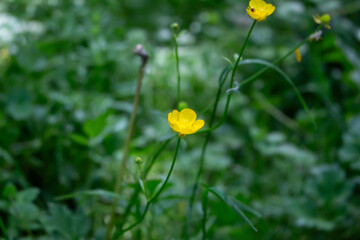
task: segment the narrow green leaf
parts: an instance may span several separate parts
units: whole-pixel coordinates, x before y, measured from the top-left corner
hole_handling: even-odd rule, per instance
[[[95,189],[97,190],[90,190],[78,192],[73,193],[65,195],[60,196],[55,198],[55,200],[59,201],[63,200],[70,199],[77,197],[91,196],[104,197],[117,198],[122,199],[124,198],[120,195],[113,192],[108,191],[100,189]]]
[[[218,190],[212,187],[211,187],[207,189],[207,190],[212,193],[219,199],[221,200],[231,208],[241,217],[250,225],[253,230],[257,232],[258,231],[252,223],[247,217],[244,213],[240,208],[234,199],[231,198],[226,196],[225,194]],[[248,206],[247,209],[250,209]]]
[[[259,59],[246,59],[239,62],[239,65],[253,64],[257,64],[266,66],[276,71],[288,82],[295,92],[298,98],[302,105],[308,116],[315,128],[317,128],[317,127],[316,123],[311,114],[307,105],[299,91],[288,75],[278,67],[275,65],[269,62]],[[250,81],[245,81],[247,82],[240,82],[239,87],[239,88],[249,82]]]

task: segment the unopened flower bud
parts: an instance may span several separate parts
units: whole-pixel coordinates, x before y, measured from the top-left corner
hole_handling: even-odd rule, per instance
[[[137,165],[138,163],[138,165],[142,164],[142,159],[139,157],[137,157],[135,161]]]
[[[171,26],[170,26],[174,33],[176,33],[178,31],[179,27],[178,23],[174,22],[176,23],[172,23]]]
[[[147,53],[141,44],[137,44],[133,52],[136,55],[140,56],[142,60],[142,64],[144,67],[149,57]]]
[[[178,106],[180,112],[183,108],[184,109],[188,107],[188,104],[184,101],[180,101],[179,105]]]

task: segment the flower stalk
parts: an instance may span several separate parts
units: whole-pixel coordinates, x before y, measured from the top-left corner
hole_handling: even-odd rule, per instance
[[[116,239],[121,236],[121,235],[127,231],[131,230],[133,228],[143,221],[149,209],[151,204],[157,199],[164,189],[169,180],[171,175],[174,168],[178,153],[180,147],[181,137],[178,138],[178,139],[176,148],[171,166],[164,182],[157,193],[149,200],[148,200],[143,213],[139,219],[134,223],[127,227],[128,228],[123,229],[117,233],[115,233],[112,239]]]
[[[143,47],[139,43],[134,50],[134,54],[140,56],[141,60],[142,60],[141,65],[139,69],[139,73],[133,105],[133,109],[131,115],[128,133],[127,136],[124,147],[122,160],[121,165],[118,172],[115,188],[115,193],[120,194],[122,189],[122,184],[124,176],[126,171],[127,165],[127,161],[129,153],[132,135],[134,129],[137,111],[141,92],[142,82],[144,74],[144,70],[149,57]],[[114,226],[115,216],[118,199],[119,198],[115,198],[113,202],[112,207],[110,221],[107,228],[106,235],[106,239],[108,240],[111,238],[111,234]]]
[[[208,131],[203,144],[200,159],[199,167],[193,187],[188,206],[187,210],[187,214],[185,224],[185,239],[189,239],[189,230],[192,207],[195,199],[195,195],[197,190],[199,181],[203,171],[204,160],[207,147],[209,141],[211,136],[211,131]],[[235,74],[239,63],[241,59],[248,41],[256,23],[256,20],[254,20],[243,44],[235,64],[233,67],[232,71],[230,84],[230,88],[233,88]],[[212,125],[214,121],[216,113],[218,103],[220,98],[221,90],[222,85],[218,85],[219,87],[216,99],[210,120],[209,125],[210,129],[212,129]],[[228,110],[230,102],[231,96],[231,92],[228,96],[224,113],[223,118],[223,122],[225,118]],[[226,72],[224,82],[227,77],[227,73]],[[220,84],[221,84],[222,79],[220,77]]]
[[[179,109],[179,107],[181,100],[181,77],[179,67],[179,60],[178,49],[178,45],[177,41],[179,25],[177,23],[173,23],[171,26],[171,27],[173,31],[173,37],[174,47],[176,62],[177,80],[177,105]]]

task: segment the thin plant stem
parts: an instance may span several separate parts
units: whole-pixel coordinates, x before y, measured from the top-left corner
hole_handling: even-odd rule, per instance
[[[178,139],[176,148],[171,166],[164,182],[161,186],[158,192],[149,200],[148,200],[144,211],[142,215],[136,222],[132,224],[128,227],[124,229],[123,229],[114,235],[113,239],[115,239],[121,236],[125,232],[130,230],[142,222],[146,215],[152,202],[153,202],[157,199],[164,189],[169,180],[176,162],[177,157],[180,145],[181,139],[181,137],[178,138]]]
[[[188,206],[187,210],[187,214],[185,224],[185,239],[189,239],[189,230],[191,214],[193,203],[195,199],[195,196],[198,184],[203,171],[204,160],[207,147],[211,135],[211,131],[208,131],[203,144],[200,159],[199,167],[193,187]],[[230,84],[230,88],[233,88],[234,79],[237,67],[241,59],[248,41],[256,23],[256,20],[254,20],[243,44],[235,64],[233,67],[232,71]],[[217,107],[220,98],[221,90],[221,85],[218,90],[214,107],[210,120],[209,125],[211,130],[213,122],[215,118]],[[227,100],[225,111],[227,112],[230,103],[231,95],[229,93]],[[226,76],[227,78],[227,73]]]
[[[194,185],[192,194],[190,198],[187,214],[185,234],[185,239],[188,239],[188,229],[190,218],[191,210],[195,196],[196,191],[199,179],[202,173],[206,147],[208,143],[208,137],[210,137],[210,133],[214,130],[221,126],[225,120],[227,114],[230,101],[231,97],[231,91],[228,96],[225,108],[224,113],[220,121],[213,127],[210,126],[209,128],[198,132],[198,133],[202,133],[206,132],[207,133],[202,150],[199,169],[195,184]],[[273,62],[274,66],[292,54],[295,50],[303,45],[310,40],[311,36],[310,35],[298,44],[293,48],[286,54]],[[270,68],[271,67],[265,67],[259,71],[243,81],[239,84],[239,88],[245,84],[254,80]],[[233,68],[231,79],[230,88],[232,88],[236,69],[239,63],[243,53],[245,46],[244,46],[248,39],[247,37],[237,60]],[[203,240],[206,236],[205,226],[205,222],[203,222]],[[323,25],[318,26],[314,32],[318,31]],[[214,103],[214,110],[217,106],[217,102]],[[250,34],[255,23],[253,23],[252,27],[249,32]],[[204,212],[205,217],[207,212]],[[206,219],[206,217],[203,218]],[[249,38],[249,33],[248,36]]]
[[[201,130],[197,132],[198,134],[202,133],[211,132],[215,130],[221,126],[225,120],[227,115],[230,100],[228,99],[231,98],[232,92],[230,92],[228,96],[223,116],[221,118],[218,123],[214,126],[207,129]],[[271,64],[276,65],[280,62],[285,59],[292,54],[293,54],[296,49],[299,48],[310,40],[311,35],[310,35],[294,47],[286,54],[273,62]],[[271,68],[267,66],[263,68],[254,74],[239,83],[239,88],[248,83],[256,79],[260,76],[265,72]],[[314,31],[314,32],[318,31],[321,27],[321,25]]]
[[[123,225],[126,221],[127,218],[130,213],[132,208],[135,203],[139,193],[141,192],[141,188],[139,187],[137,187],[135,191],[134,191],[122,217],[122,218],[121,222],[119,226],[116,226],[120,229],[122,229]],[[142,174],[142,178],[146,178],[147,175],[150,170],[158,157],[168,144],[173,138],[169,138],[171,139],[166,140],[157,150],[151,159],[148,167],[147,168],[145,164],[145,169],[143,173]]]
[[[173,34],[174,47],[175,53],[176,62],[177,80],[177,104],[178,108],[181,100],[181,77],[179,67],[179,62],[178,47],[177,38],[177,34],[176,29]]]
[[[192,207],[195,199],[195,194],[197,190],[198,185],[198,181],[200,177],[203,170],[203,161],[204,159],[205,149],[210,138],[212,132],[208,132],[205,139],[204,143],[202,147],[201,155],[200,160],[199,169],[197,173],[195,183],[193,186],[191,195],[188,206],[187,207],[187,212],[185,224],[185,238],[188,238],[188,233],[189,227]],[[226,80],[230,70],[231,70],[230,66],[227,66],[222,72],[219,78],[219,85],[215,101],[213,110],[210,117],[209,126],[211,127],[215,118],[217,108],[221,94],[223,85],[224,85],[225,81]]]
[[[140,53],[134,52],[134,53],[142,57],[142,63],[139,70],[139,74],[136,89],[130,121],[129,128],[127,136],[124,147],[122,160],[121,165],[119,169],[116,181],[115,189],[115,193],[120,194],[122,189],[122,184],[124,176],[126,171],[127,163],[130,147],[132,135],[134,129],[137,111],[141,92],[142,80],[143,80],[144,72],[147,60],[147,55],[145,51]],[[111,233],[114,226],[116,209],[118,200],[118,198],[114,198],[112,206],[110,221],[107,228],[106,235],[106,239],[109,240],[111,237]],[[139,49],[142,50],[144,49]]]

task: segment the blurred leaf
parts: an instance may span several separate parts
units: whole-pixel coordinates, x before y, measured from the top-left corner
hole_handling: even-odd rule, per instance
[[[36,188],[28,188],[30,189],[26,189],[19,192],[18,193],[16,196],[16,201],[21,202],[31,202],[35,200],[39,194],[40,192],[40,190]]]
[[[3,187],[2,194],[3,198],[9,199],[14,200],[17,194],[17,190],[16,186],[12,183],[7,183],[4,188]]]
[[[109,112],[105,112],[107,113],[102,114],[95,119],[93,120],[88,120],[84,123],[83,128],[84,131],[89,137],[94,138],[100,134],[105,127],[106,125],[106,120],[109,115]]]
[[[237,201],[227,196],[223,193],[216,189],[212,187],[205,189],[204,193],[209,192],[213,193],[217,198],[221,200],[226,204],[232,209],[242,218],[250,225],[253,230],[257,232],[257,230],[250,220],[249,220],[240,208],[243,208],[244,204],[242,204],[240,205],[235,202]],[[247,207],[243,209],[249,211],[252,208]],[[258,216],[260,215],[256,212],[257,211],[251,210],[252,213],[257,213],[256,215]]]
[[[258,64],[266,66],[274,70],[280,74],[285,80],[286,82],[290,84],[297,96],[299,100],[307,114],[309,118],[312,122],[315,128],[317,127],[316,123],[309,110],[308,107],[301,94],[294,83],[293,82],[287,74],[278,67],[272,63],[259,59],[246,59],[239,62],[239,65],[250,64]],[[249,82],[245,81],[240,83],[239,88],[245,84]]]
[[[347,131],[343,133],[342,137],[343,141],[342,147],[339,149],[338,154],[341,160],[345,163],[349,163],[353,170],[360,170],[360,160],[359,162],[360,156],[360,115],[358,115],[355,117],[349,122]]]
[[[90,221],[82,212],[72,213],[66,206],[50,203],[49,206],[49,216],[44,218],[42,222],[47,232],[51,234],[57,234],[63,237],[70,240],[77,239],[85,239],[90,229]]]
[[[65,195],[57,197],[55,200],[59,201],[63,200],[70,199],[77,197],[81,197],[92,196],[101,197],[116,198],[123,199],[125,198],[121,195],[117,194],[116,193],[100,189],[96,189],[98,190],[91,190],[78,192]]]
[[[33,106],[31,102],[31,98],[28,92],[24,90],[20,89],[22,90],[13,90],[9,95],[7,101],[8,102],[7,106],[7,110],[8,114],[16,120],[22,120],[26,119],[32,115],[33,111]]]
[[[73,141],[81,145],[88,146],[89,144],[88,139],[85,137],[81,135],[77,134],[71,134],[70,136]]]

